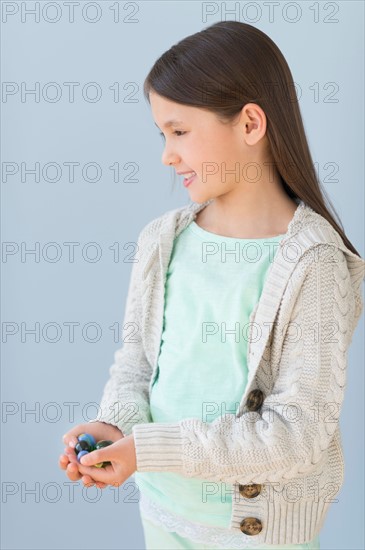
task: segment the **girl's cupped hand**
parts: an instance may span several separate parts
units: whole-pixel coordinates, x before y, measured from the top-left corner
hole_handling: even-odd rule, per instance
[[[59,457],[59,467],[65,471],[70,480],[75,481],[81,479],[85,486],[90,486],[95,485],[100,488],[104,488],[109,484],[117,486],[124,482],[136,469],[136,459],[133,435],[125,437],[121,430],[115,426],[102,422],[92,422],[84,424],[79,424],[73,428],[63,436],[63,441],[67,446],[65,449],[64,454]],[[110,440],[115,442],[109,447],[92,452],[93,457],[91,462],[87,465],[83,465],[78,462],[74,448],[77,441],[77,436],[83,433],[89,433],[94,436],[97,441],[104,440]],[[104,468],[97,468],[91,465],[104,461],[110,461],[112,464]],[[115,443],[127,439],[121,449],[115,449]],[[99,459],[101,453],[103,458]],[[107,458],[104,451],[107,451]]]

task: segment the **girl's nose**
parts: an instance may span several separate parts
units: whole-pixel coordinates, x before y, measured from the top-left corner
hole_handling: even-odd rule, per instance
[[[179,162],[179,158],[178,155],[171,152],[169,152],[165,147],[165,149],[162,155],[162,163],[166,165],[167,166],[173,165]]]

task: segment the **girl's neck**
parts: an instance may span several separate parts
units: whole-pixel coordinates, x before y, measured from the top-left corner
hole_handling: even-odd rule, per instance
[[[204,208],[198,212],[194,220],[196,224],[207,231],[227,237],[250,239],[269,238],[286,233],[289,224],[293,217],[298,205],[296,202],[287,195],[271,201],[269,203],[264,201],[255,204],[255,207],[247,203],[235,204],[233,209],[227,204],[216,198]]]

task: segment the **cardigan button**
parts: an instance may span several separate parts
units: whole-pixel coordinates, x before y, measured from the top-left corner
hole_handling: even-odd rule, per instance
[[[249,411],[257,411],[261,406],[263,402],[264,398],[263,392],[259,389],[255,389],[250,392],[247,399],[246,404]]]
[[[244,534],[252,536],[260,533],[262,529],[262,523],[258,518],[252,517],[247,517],[242,520],[240,524],[240,529]]]
[[[261,485],[259,484],[251,484],[243,485],[239,484],[239,491],[242,496],[246,498],[254,498],[260,494],[261,490]]]

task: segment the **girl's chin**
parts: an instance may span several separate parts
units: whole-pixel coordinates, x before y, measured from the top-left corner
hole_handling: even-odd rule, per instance
[[[203,203],[211,199],[212,197],[206,193],[192,189],[191,190],[188,186],[187,190],[191,200],[197,203]]]

